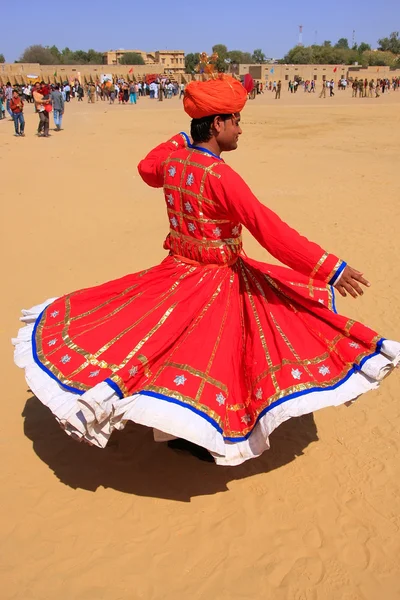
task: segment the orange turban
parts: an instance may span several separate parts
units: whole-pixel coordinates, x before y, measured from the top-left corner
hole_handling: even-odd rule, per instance
[[[190,117],[196,119],[217,114],[228,114],[241,112],[247,100],[247,93],[244,87],[237,79],[228,76],[224,76],[217,79],[210,79],[206,81],[191,81],[186,88],[184,96],[184,110]]]

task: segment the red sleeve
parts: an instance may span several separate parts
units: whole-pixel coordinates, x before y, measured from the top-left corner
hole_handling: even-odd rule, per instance
[[[228,213],[233,219],[242,223],[268,252],[284,264],[312,278],[321,280],[332,285],[337,281],[346,264],[335,255],[327,253],[317,244],[310,241],[284,222],[271,210],[259,202],[242,178],[227,165],[221,165],[220,172],[222,176],[218,179],[214,177],[212,181],[219,198]]]
[[[163,164],[172,152],[190,145],[190,138],[184,133],[179,133],[172,138],[167,142],[161,144],[155,148],[139,163],[138,168],[139,173],[143,180],[151,187],[162,187],[164,183],[163,170]]]

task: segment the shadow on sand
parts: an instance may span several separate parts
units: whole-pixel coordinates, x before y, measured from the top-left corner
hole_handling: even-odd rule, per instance
[[[62,483],[71,487],[94,491],[101,486],[132,494],[188,502],[192,496],[207,495],[228,490],[228,482],[271,471],[291,462],[311,443],[318,440],[316,425],[312,414],[297,418],[293,418],[281,425],[271,436],[271,449],[259,457],[236,467],[219,467],[214,464],[204,463],[189,455],[176,452],[168,448],[166,444],[154,442],[152,431],[145,427],[129,423],[123,431],[114,433],[107,447],[103,450],[73,440],[61,429],[49,410],[34,396],[27,400],[23,413],[25,434],[33,443],[33,448],[39,458],[49,466]]]

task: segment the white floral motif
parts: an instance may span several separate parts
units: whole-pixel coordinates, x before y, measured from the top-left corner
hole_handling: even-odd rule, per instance
[[[191,204],[189,203],[191,202],[186,202],[184,205],[186,211],[190,213],[193,212],[193,208]]]
[[[196,229],[196,227],[194,223],[189,223],[188,226],[189,231],[193,233]]]
[[[173,217],[169,219],[171,220],[170,221],[173,227],[177,227],[178,223],[177,219],[175,218],[177,217]]]
[[[54,338],[50,340],[49,339],[48,346],[54,346],[56,344],[57,340],[57,338]]]
[[[193,173],[190,173],[187,178],[186,183],[188,186],[192,186],[194,182],[194,177]]]
[[[176,173],[176,168],[173,166],[171,166],[168,170],[168,174],[172,177],[174,177]]]
[[[233,236],[237,236],[239,234],[240,230],[240,229],[239,225],[236,225],[236,226],[232,228],[232,234]]]
[[[293,378],[299,380],[301,378],[302,372],[298,369],[292,369],[291,373]]]
[[[214,236],[218,238],[221,236],[221,232],[222,233],[220,228],[218,227],[216,227],[213,231]]]
[[[216,400],[221,407],[225,402],[226,398],[224,397],[222,393],[218,393],[216,396]]]
[[[360,345],[357,343],[353,341],[354,342],[350,342],[349,345],[351,347],[356,349],[360,348]]]
[[[330,373],[330,370],[328,366],[322,365],[319,369],[319,373],[323,375],[324,376]]]
[[[251,419],[250,415],[247,414],[245,415],[241,418],[241,420],[244,424],[248,424],[251,420]]]
[[[136,366],[132,366],[129,370],[129,374],[131,377],[135,377],[137,375],[138,371],[138,367]]]
[[[60,359],[63,364],[64,364],[68,363],[71,359],[71,356],[67,354],[66,354]]]
[[[184,385],[187,379],[184,375],[177,375],[174,380],[174,382],[177,386]]]
[[[91,371],[89,375],[89,378],[92,378],[97,376],[100,372],[100,370],[94,370],[96,371]]]
[[[167,197],[167,199],[168,203],[172,206],[174,203],[174,198],[172,194],[169,194]]]
[[[59,313],[59,311],[57,310],[55,310],[49,315],[53,318],[55,318]]]
[[[255,391],[255,396],[257,400],[261,400],[263,396],[263,392],[261,388],[258,388],[256,392]]]

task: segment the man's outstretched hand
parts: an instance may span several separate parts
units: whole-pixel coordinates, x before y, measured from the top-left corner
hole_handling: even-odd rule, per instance
[[[369,288],[371,284],[364,278],[362,273],[358,271],[347,265],[344,270],[338,282],[334,286],[339,292],[343,297],[347,297],[347,293],[356,298],[364,293],[360,285],[361,284]]]

